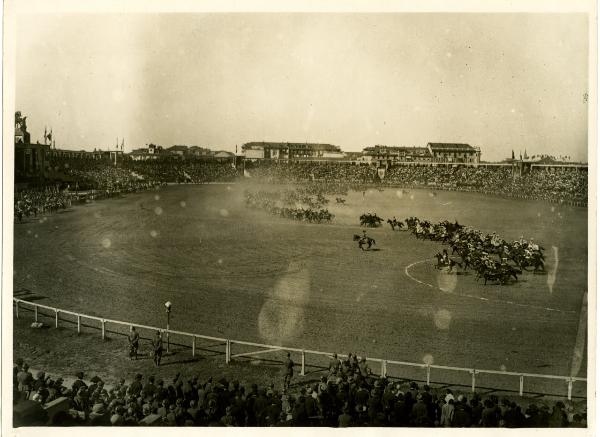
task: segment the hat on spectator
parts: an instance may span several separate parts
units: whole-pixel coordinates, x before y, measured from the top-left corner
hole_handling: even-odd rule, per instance
[[[454,396],[450,393],[446,395],[444,399],[447,404],[450,400],[454,400]]]
[[[76,373],[76,377],[79,379],[83,379],[84,373],[80,371]]]
[[[93,377],[92,377],[90,381],[94,383],[99,383],[97,382],[101,381],[100,378],[96,375]]]

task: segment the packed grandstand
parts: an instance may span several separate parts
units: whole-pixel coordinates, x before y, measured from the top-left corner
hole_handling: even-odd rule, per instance
[[[587,171],[573,169],[550,171],[538,168],[516,177],[511,166],[442,166],[422,165],[416,166],[400,165],[389,168],[381,180],[374,166],[326,162],[280,162],[276,161],[248,162],[242,165],[233,161],[173,160],[135,161],[126,159],[120,160],[115,164],[108,160],[56,158],[49,163],[55,179],[33,188],[17,190],[14,203],[16,217],[27,217],[56,207],[61,208],[67,205],[66,197],[78,197],[81,190],[94,198],[109,196],[148,188],[155,185],[170,183],[193,183],[232,182],[239,178],[249,178],[277,183],[298,183],[316,181],[341,184],[349,188],[369,186],[423,188],[480,192],[488,194],[581,205],[585,205],[587,201]]]

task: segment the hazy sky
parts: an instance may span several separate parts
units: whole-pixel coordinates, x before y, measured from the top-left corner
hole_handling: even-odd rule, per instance
[[[526,148],[528,154],[545,153],[587,160],[587,104],[583,98],[588,89],[588,28],[586,15],[566,14],[231,14],[21,15],[17,23],[16,105],[27,117],[32,140],[42,140],[45,125],[54,129],[57,147],[76,149],[113,146],[117,138],[125,137],[126,151],[152,142],[166,146],[177,144],[197,145],[230,150],[248,141],[327,142],[353,152],[374,144],[425,146],[427,142],[464,142],[481,147],[483,160],[498,160]]]

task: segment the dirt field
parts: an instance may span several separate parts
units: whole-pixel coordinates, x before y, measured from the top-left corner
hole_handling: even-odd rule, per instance
[[[166,326],[165,301],[173,302],[171,328],[201,334],[325,351],[351,351],[372,357],[464,367],[585,377],[587,354],[575,345],[585,343],[585,324],[579,321],[587,286],[587,209],[488,197],[476,194],[393,190],[350,193],[345,206],[328,205],[336,217],[332,225],[301,224],[245,209],[242,201],[243,185],[207,185],[203,186],[169,186],[156,191],[88,204],[56,215],[15,225],[14,272],[14,296],[74,311],[143,324]],[[509,239],[532,237],[546,248],[548,275],[523,274],[518,283],[506,286],[477,284],[473,274],[448,275],[432,268],[434,254],[442,249],[440,243],[417,241],[408,232],[392,232],[389,226],[368,231],[376,239],[378,251],[360,252],[351,237],[359,232],[358,215],[372,211],[385,218],[417,216],[433,220],[454,220]],[[558,391],[564,391],[566,384],[557,382]]]

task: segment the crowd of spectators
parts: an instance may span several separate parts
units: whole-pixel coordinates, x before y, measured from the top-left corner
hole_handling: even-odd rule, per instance
[[[388,168],[382,181],[375,167],[367,165],[354,165],[349,163],[325,162],[288,162],[273,160],[245,162],[244,174],[249,177],[274,183],[326,182],[330,184],[344,184],[348,187],[358,189],[366,185],[377,184],[385,186],[428,187],[455,190],[474,191],[516,197],[522,197],[552,201],[568,201],[585,202],[587,198],[587,172],[575,170],[549,171],[541,169],[534,169],[517,177],[510,166],[453,167],[449,166],[396,166]],[[83,159],[55,159],[51,164],[52,168],[59,170],[77,180],[80,189],[99,189],[111,191],[124,191],[134,189],[141,179],[165,183],[180,183],[231,182],[242,176],[242,172],[232,161],[184,160],[159,160],[137,161],[122,158],[116,166],[107,161]]]
[[[383,179],[379,178],[376,167],[366,165],[355,165],[346,163],[295,162],[266,161],[245,164],[250,176],[277,183],[290,182],[321,181],[342,182],[351,186],[377,184],[385,186],[424,187],[454,190],[473,191],[515,197],[553,201],[564,201],[587,202],[587,172],[578,170],[557,170],[533,169],[520,175],[509,166],[489,166],[469,167],[435,166],[427,165],[390,167],[385,173]]]
[[[27,189],[16,192],[14,198],[14,208],[15,218],[20,222],[25,217],[35,216],[49,212],[53,212],[60,209],[64,209],[71,206],[72,199],[69,193],[65,192],[54,186],[35,189]]]
[[[340,182],[350,185],[356,185],[371,184],[378,181],[376,178],[376,171],[374,167],[353,165],[341,163],[307,162],[301,162],[258,161],[254,162],[248,162],[244,165],[251,178],[265,179],[270,182],[283,183],[290,182],[294,183],[312,181]]]
[[[123,161],[123,167],[144,177],[169,183],[183,183],[230,182],[235,180],[239,175],[238,171],[234,164],[230,161],[184,160],[149,160],[147,161]]]
[[[40,370],[34,377],[26,363],[18,359],[13,368],[14,405],[27,399],[44,405],[59,398],[66,398],[70,404],[68,410],[42,420],[45,424],[55,426],[89,425],[94,426],[133,426],[149,424],[167,426],[322,426],[339,427],[362,426],[467,427],[586,427],[586,412],[569,402],[555,401],[551,409],[544,401],[539,400],[522,409],[520,405],[508,399],[499,399],[493,395],[483,398],[479,395],[458,393],[446,388],[437,389],[407,381],[402,382],[372,375],[366,361],[351,354],[344,360],[332,358],[327,376],[323,375],[318,382],[293,384],[291,388],[281,390],[273,383],[260,387],[256,384],[245,384],[235,380],[176,376],[170,381],[137,374],[129,384],[123,379],[110,387],[96,375],[86,382],[83,372],[78,372],[74,381],[68,387],[62,378],[53,379]]]
[[[78,158],[54,158],[51,162],[51,169],[66,176],[66,181],[70,182],[68,187],[72,190],[79,191],[96,190],[103,191],[110,195],[116,193],[136,191],[137,190],[147,188],[149,183],[152,183],[156,179],[148,178],[144,179],[120,165],[114,165],[113,162],[105,160],[97,160]]]
[[[321,184],[327,189],[316,189],[325,194],[343,192],[349,189],[362,190],[368,185],[412,187],[483,192],[489,194],[544,200],[555,202],[569,201],[583,204],[587,203],[587,172],[579,170],[562,170],[551,171],[535,169],[520,176],[514,176],[512,167],[502,166],[457,167],[443,166],[397,166],[389,168],[381,180],[374,166],[343,163],[259,161],[245,163],[243,172],[233,161],[183,160],[159,160],[137,161],[121,158],[116,164],[110,161],[78,158],[54,158],[49,165],[55,176],[60,173],[66,177],[62,182],[69,192],[44,188],[17,193],[15,197],[15,216],[21,217],[66,207],[70,204],[71,192],[94,190],[98,192],[96,196],[110,196],[149,188],[158,184],[178,183],[232,182],[243,176],[271,183],[306,183],[313,188]]]
[[[553,201],[568,201],[587,202],[587,172],[574,170],[556,171],[550,171],[535,169],[517,176],[511,167],[501,166],[459,167],[431,166],[399,166],[390,168],[381,184],[388,185],[399,185],[417,187],[436,187],[454,190],[474,191],[513,197],[523,197],[533,199]]]

